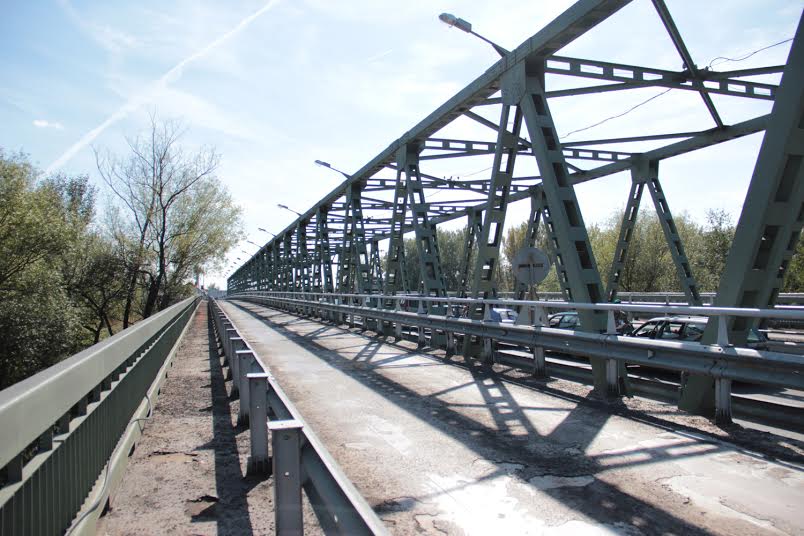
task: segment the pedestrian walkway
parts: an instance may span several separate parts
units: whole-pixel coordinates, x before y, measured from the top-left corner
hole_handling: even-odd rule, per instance
[[[237,401],[230,401],[218,351],[208,321],[206,303],[201,303],[182,341],[142,437],[131,457],[121,486],[113,498],[110,511],[102,519],[97,533],[115,535],[153,534],[192,535],[273,534],[272,481],[244,476],[248,451],[248,429],[236,427]],[[311,521],[312,512],[307,512],[305,522]]]

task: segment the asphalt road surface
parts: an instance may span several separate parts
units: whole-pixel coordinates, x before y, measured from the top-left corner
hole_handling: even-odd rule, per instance
[[[595,399],[587,386],[563,380],[535,380],[499,365],[493,370],[467,366],[460,358],[446,359],[440,352],[415,353],[415,345],[306,319],[247,303],[219,302],[243,336],[264,361],[345,472],[395,534],[802,534],[804,530],[804,446],[797,441],[739,427],[718,428],[702,418],[682,414],[673,406],[637,398],[611,403]]]

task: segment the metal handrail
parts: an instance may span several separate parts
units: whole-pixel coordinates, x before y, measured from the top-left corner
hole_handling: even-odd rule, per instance
[[[195,298],[189,298],[98,343],[28,378],[0,391],[0,430],[15,433],[4,433],[0,446],[0,467],[4,466],[56,422],[67,410],[76,405],[123,364],[142,349],[185,309],[195,302]]]
[[[545,349],[600,360],[605,363],[607,394],[624,394],[616,371],[619,362],[703,375],[714,379],[716,419],[731,419],[731,382],[735,380],[804,390],[804,357],[784,353],[735,347],[728,343],[725,318],[729,316],[804,318],[802,308],[778,310],[633,305],[636,310],[709,314],[718,318],[717,344],[702,344],[695,342],[644,339],[617,335],[613,313],[624,308],[619,304],[558,304],[560,308],[582,308],[607,310],[607,329],[603,334],[550,328],[544,325],[543,309],[554,306],[554,302],[533,301],[481,300],[419,296],[386,296],[375,294],[329,294],[274,291],[238,293],[230,297],[330,319],[354,326],[356,317],[362,317],[362,326],[387,333],[390,327],[401,339],[403,326],[417,327],[419,346],[425,345],[427,329],[432,334],[430,345],[445,346],[448,355],[457,353],[456,334],[463,334],[467,339],[473,337],[482,345],[481,355],[484,361],[493,363],[497,357],[493,347],[495,341],[527,347],[533,351],[533,358],[505,357],[504,361],[538,376],[546,376]],[[498,303],[534,306],[543,310],[535,314],[532,322],[511,324],[491,321],[488,305]],[[457,317],[447,306],[436,315],[422,305],[427,301],[445,303],[484,303],[486,311],[483,320]],[[399,299],[419,301],[416,312],[401,311]],[[393,309],[381,306],[383,299],[396,300]]]
[[[313,298],[340,298],[357,300],[414,301],[452,305],[482,304],[487,305],[502,305],[510,307],[540,307],[554,309],[641,312],[660,314],[703,316],[727,316],[753,318],[804,320],[804,307],[792,306],[769,309],[702,306],[645,304],[566,302],[543,300],[518,300],[502,298],[477,299],[471,298],[441,297],[407,294],[400,295],[302,292],[294,291],[245,291],[228,296],[234,298],[254,296],[259,297],[267,296]]]
[[[199,298],[193,296],[51,367],[0,392],[0,430],[4,430],[0,446],[0,465],[4,470],[6,481],[0,489],[0,514],[4,530],[29,530],[33,533],[62,533],[70,524],[110,458],[136,410],[154,382],[163,363],[172,350]],[[39,506],[35,509],[20,507],[32,501]]]
[[[270,373],[270,369],[240,335],[234,324],[214,300],[210,300],[209,305],[215,331],[223,349],[224,359],[232,374],[232,393],[240,396],[238,423],[248,423],[250,432],[250,455],[248,469],[250,473],[266,473],[270,469],[274,477],[274,504],[277,533],[301,534],[302,520],[300,489],[304,488],[325,533],[329,534],[368,535],[384,535],[388,533],[383,523],[342,471],[336,462],[276,380]],[[269,430],[272,456],[268,456]]]

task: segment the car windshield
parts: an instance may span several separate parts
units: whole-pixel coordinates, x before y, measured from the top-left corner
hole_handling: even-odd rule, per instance
[[[658,325],[658,321],[649,321],[644,324],[637,330],[634,332],[633,336],[638,337],[652,337],[655,335],[656,329]]]
[[[682,331],[685,325],[682,322],[668,321],[665,325],[661,333],[661,339],[680,339],[682,335]]]
[[[688,323],[684,335],[684,339],[692,341],[699,341],[702,337],[705,327],[705,323],[690,322],[692,323]]]

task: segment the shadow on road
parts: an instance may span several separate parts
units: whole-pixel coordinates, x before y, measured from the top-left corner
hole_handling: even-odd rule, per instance
[[[459,441],[482,457],[489,451],[495,452],[494,469],[484,479],[510,474],[510,463],[522,465],[519,478],[534,485],[534,491],[548,495],[597,523],[610,525],[625,524],[642,527],[649,523],[667,533],[690,534],[707,534],[701,528],[663,508],[633,495],[599,478],[600,473],[616,468],[634,467],[663,461],[697,457],[733,450],[734,446],[715,438],[707,439],[701,431],[630,410],[624,405],[558,391],[544,382],[517,377],[508,369],[495,370],[428,354],[418,354],[439,364],[467,368],[472,380],[455,388],[478,389],[491,416],[493,427],[462,414],[456,405],[440,398],[446,391],[422,394],[379,373],[378,368],[406,357],[412,350],[397,344],[400,353],[373,361],[385,342],[382,336],[373,337],[328,323],[308,334],[297,333],[301,318],[281,313],[252,304],[232,303],[308,350],[318,358],[378,393],[404,410]],[[658,447],[636,446],[622,450],[589,455],[586,451],[606,423],[615,414],[672,431],[681,437]],[[525,412],[541,411],[541,408],[521,408],[510,390],[511,383],[567,400],[576,404],[550,433],[540,435]],[[353,356],[347,357],[316,342],[328,331],[365,338],[365,345]],[[591,477],[590,483],[581,487],[564,486],[560,487],[538,486],[539,478],[566,478]],[[798,453],[791,450],[790,457],[800,460]],[[305,321],[320,325],[318,321]]]

